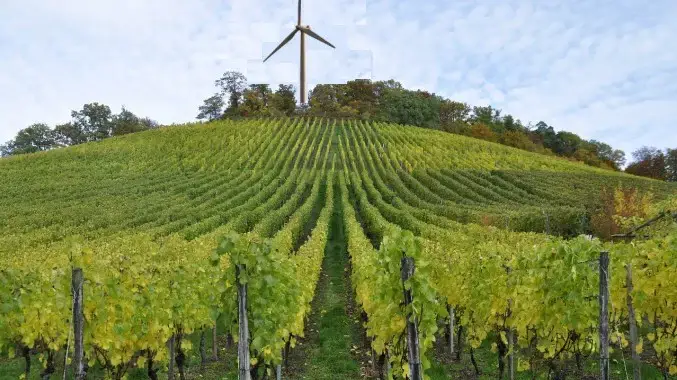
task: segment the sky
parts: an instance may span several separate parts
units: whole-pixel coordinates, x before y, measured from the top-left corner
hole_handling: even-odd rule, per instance
[[[367,0],[304,0],[303,22],[336,46],[334,50],[314,40],[308,41],[307,62],[308,88],[318,83],[343,83],[354,78],[397,79],[405,88],[426,90],[451,99],[475,105],[491,105],[525,122],[542,120],[559,130],[572,131],[587,139],[597,139],[630,153],[642,145],[677,148],[677,0],[433,0],[421,1]],[[296,21],[296,0],[0,0],[0,143],[11,139],[17,131],[39,121],[52,125],[70,120],[70,112],[92,101],[107,104],[117,113],[123,106],[140,116],[148,116],[164,124],[194,121],[202,101],[217,91],[213,83],[224,71],[235,70],[247,75],[249,83],[298,84],[298,37],[265,63],[261,62],[292,29]]]

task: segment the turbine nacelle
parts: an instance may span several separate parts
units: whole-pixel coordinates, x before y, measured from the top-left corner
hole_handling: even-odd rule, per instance
[[[309,25],[301,25],[301,0],[298,1],[298,22],[294,29],[262,62],[265,62],[280,49],[290,41],[291,41],[297,32],[301,32],[302,37],[306,35],[307,35],[335,49],[335,46],[330,43],[325,39],[313,31]],[[300,50],[301,58],[300,81],[301,104],[305,104],[305,48],[304,39],[302,38],[301,42],[301,52]]]

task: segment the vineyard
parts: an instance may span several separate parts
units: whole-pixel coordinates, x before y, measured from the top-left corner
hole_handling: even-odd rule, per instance
[[[415,325],[422,373],[433,367],[435,345],[442,341],[453,350],[473,353],[483,345],[493,346],[501,372],[543,373],[558,380],[588,359],[599,363],[600,331],[608,328],[612,351],[631,352],[666,378],[677,373],[677,230],[668,213],[661,233],[649,238],[610,243],[583,236],[591,233],[591,210],[598,208],[603,187],[626,186],[650,191],[658,202],[677,194],[677,186],[441,132],[371,121],[303,119],[253,119],[168,127],[42,153],[0,159],[0,356],[9,358],[39,356],[43,378],[58,377],[56,355],[74,355],[73,268],[81,269],[84,328],[82,354],[90,368],[99,367],[108,378],[123,379],[135,367],[145,367],[152,380],[176,366],[177,377],[184,378],[184,351],[190,349],[189,336],[223,333],[237,341],[242,337],[241,292],[246,284],[248,359],[244,365],[257,377],[274,375],[305,334],[335,219],[344,231],[351,294],[359,308],[365,339],[383,377],[412,378],[419,365],[412,357],[411,330]],[[600,321],[602,299],[608,306],[608,327]],[[403,264],[408,258],[416,268],[403,280]],[[600,265],[601,252],[608,252],[608,267]],[[626,356],[628,371],[632,377],[632,359]]]

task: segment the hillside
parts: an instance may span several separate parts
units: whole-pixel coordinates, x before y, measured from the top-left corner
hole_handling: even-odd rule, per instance
[[[0,160],[0,172],[4,174],[0,187],[0,250],[18,245],[48,242],[73,234],[95,237],[123,231],[148,231],[160,235],[176,232],[188,237],[195,237],[241,216],[235,210],[256,190],[274,193],[278,183],[289,178],[288,172],[331,165],[364,175],[371,180],[386,202],[402,202],[443,217],[463,222],[486,222],[519,230],[545,231],[547,215],[553,230],[585,232],[585,207],[595,200],[602,185],[627,184],[653,190],[659,198],[676,189],[675,185],[602,170],[469,138],[440,132],[385,124],[353,123],[346,125],[319,119],[313,122],[273,121],[218,122],[213,124],[171,127],[54,151]],[[299,176],[287,190],[291,194],[313,183]],[[345,147],[348,155],[341,157],[340,146]],[[228,216],[216,217],[222,212],[230,211]],[[244,230],[253,227],[253,220]]]
[[[162,128],[46,152],[0,159],[0,286],[0,353],[28,348],[53,354],[69,342],[71,264],[83,267],[85,279],[85,355],[118,379],[130,368],[125,364],[143,354],[163,367],[167,362],[167,340],[205,330],[220,320],[237,333],[237,315],[234,267],[248,260],[253,364],[278,365],[284,345],[305,335],[308,318],[321,325],[329,304],[342,318],[325,326],[350,325],[359,315],[346,316],[346,290],[323,298],[337,282],[342,290],[348,274],[356,302],[363,313],[369,348],[403,363],[402,330],[406,324],[399,267],[402,252],[409,252],[419,263],[413,283],[418,292],[412,302],[420,315],[422,353],[430,351],[439,321],[448,318],[447,310],[457,309],[464,340],[476,349],[509,324],[521,340],[534,330],[540,334],[538,360],[555,359],[565,349],[557,338],[574,331],[586,343],[596,334],[596,304],[588,299],[596,290],[597,268],[582,264],[596,259],[604,246],[597,240],[557,238],[589,232],[590,212],[598,205],[601,188],[621,184],[652,191],[658,200],[677,193],[676,185],[596,168],[459,135],[392,124],[320,119],[248,119]],[[623,271],[623,257],[631,257],[639,268],[650,260],[658,275],[641,273],[639,310],[673,323],[671,312],[655,305],[673,301],[676,285],[664,282],[676,273],[671,248],[655,249],[649,259],[622,245],[612,245],[616,252],[611,271]],[[623,315],[625,285],[617,280],[611,287],[615,319]],[[335,332],[348,357],[350,331]],[[668,348],[659,368],[677,361]],[[308,378],[352,378],[329,372]],[[510,319],[496,310],[508,304]],[[421,244],[413,245],[408,231],[412,232]],[[508,278],[519,290],[507,291]],[[401,376],[405,367],[399,365],[392,370]],[[652,291],[656,286],[664,287],[664,294]],[[529,341],[515,343],[530,348]]]

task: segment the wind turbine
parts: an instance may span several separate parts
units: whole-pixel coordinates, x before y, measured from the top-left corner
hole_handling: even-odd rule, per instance
[[[313,31],[311,29],[309,25],[301,25],[301,0],[298,0],[298,22],[294,29],[264,60],[263,62],[265,62],[280,49],[290,41],[291,41],[297,32],[301,32],[300,49],[300,96],[302,105],[306,103],[306,92],[305,87],[306,85],[305,80],[306,76],[305,69],[305,38],[306,34],[311,37],[335,49],[335,46],[330,43]]]

